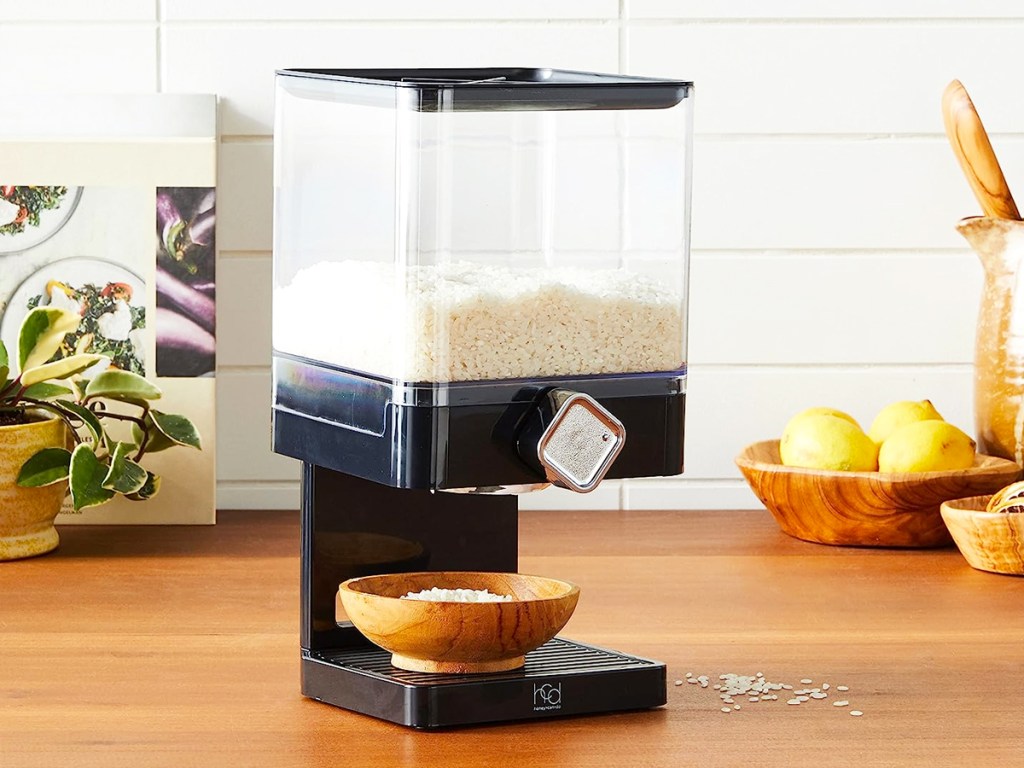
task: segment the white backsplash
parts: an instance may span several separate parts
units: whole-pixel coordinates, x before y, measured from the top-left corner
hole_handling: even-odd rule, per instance
[[[971,431],[971,361],[981,270],[952,225],[978,211],[943,136],[939,102],[947,80],[961,78],[975,99],[1012,187],[1024,195],[1024,99],[1018,98],[1020,29],[1024,28],[1024,5],[1012,0],[838,0],[826,4],[809,0],[523,0],[514,4],[465,0],[378,0],[372,3],[251,0],[43,0],[11,6],[0,26],[0,43],[8,59],[30,61],[6,87],[24,91],[214,92],[220,95],[219,286],[219,498],[222,508],[298,507],[297,464],[270,452],[269,343],[273,70],[280,67],[435,66],[552,66],[690,78],[696,82],[687,472],[682,479],[607,483],[588,497],[553,490],[523,498],[524,508],[721,508],[758,506],[731,461],[745,443],[776,435],[789,414],[809,405],[830,404],[869,422],[876,408],[891,400],[930,397],[948,419]],[[618,222],[603,216],[603,225],[616,231]]]

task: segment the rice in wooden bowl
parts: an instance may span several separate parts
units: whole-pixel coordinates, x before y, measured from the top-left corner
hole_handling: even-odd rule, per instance
[[[418,572],[390,574],[351,579],[340,584],[341,602],[349,620],[373,643],[392,653],[392,665],[405,670],[439,673],[473,673],[505,671],[522,667],[527,653],[553,638],[567,623],[578,603],[579,587],[566,581],[515,573],[468,572]],[[407,599],[405,595],[435,588],[442,590],[485,590],[494,595],[511,597],[506,601],[466,602]]]

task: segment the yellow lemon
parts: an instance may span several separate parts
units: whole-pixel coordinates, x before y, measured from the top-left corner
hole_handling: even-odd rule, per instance
[[[892,403],[884,407],[875,418],[868,431],[868,436],[877,443],[881,444],[898,429],[910,423],[933,420],[943,422],[943,418],[937,411],[929,400],[922,401],[901,401]]]
[[[783,435],[782,439],[785,440],[787,435],[796,423],[800,420],[808,416],[823,415],[831,415],[847,421],[860,429],[862,428],[853,417],[842,411],[827,407],[818,406],[810,408],[800,412],[790,419],[783,431]]]
[[[920,472],[965,469],[974,464],[976,443],[970,437],[956,427],[944,421],[928,420],[908,424],[893,432],[881,445],[879,455],[879,469],[883,472]]]
[[[784,465],[820,469],[850,471],[871,471],[877,469],[878,447],[851,419],[825,413],[805,414],[791,420],[780,442],[780,455]]]

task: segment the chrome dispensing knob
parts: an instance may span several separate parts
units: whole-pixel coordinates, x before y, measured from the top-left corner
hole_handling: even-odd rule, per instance
[[[542,396],[535,411],[527,421],[517,439],[517,449],[521,458],[543,474],[548,482],[581,493],[590,492],[598,486],[621,451],[626,437],[623,424],[589,395],[564,389],[550,389]]]

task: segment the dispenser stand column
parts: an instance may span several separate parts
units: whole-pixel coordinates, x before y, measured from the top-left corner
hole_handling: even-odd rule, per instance
[[[336,616],[336,598],[339,582],[359,576],[410,571],[480,571],[515,572],[518,568],[518,522],[517,497],[439,493],[425,490],[397,489],[304,462],[302,478],[301,558],[301,644],[303,651],[368,646],[368,641],[346,621],[339,625]]]

